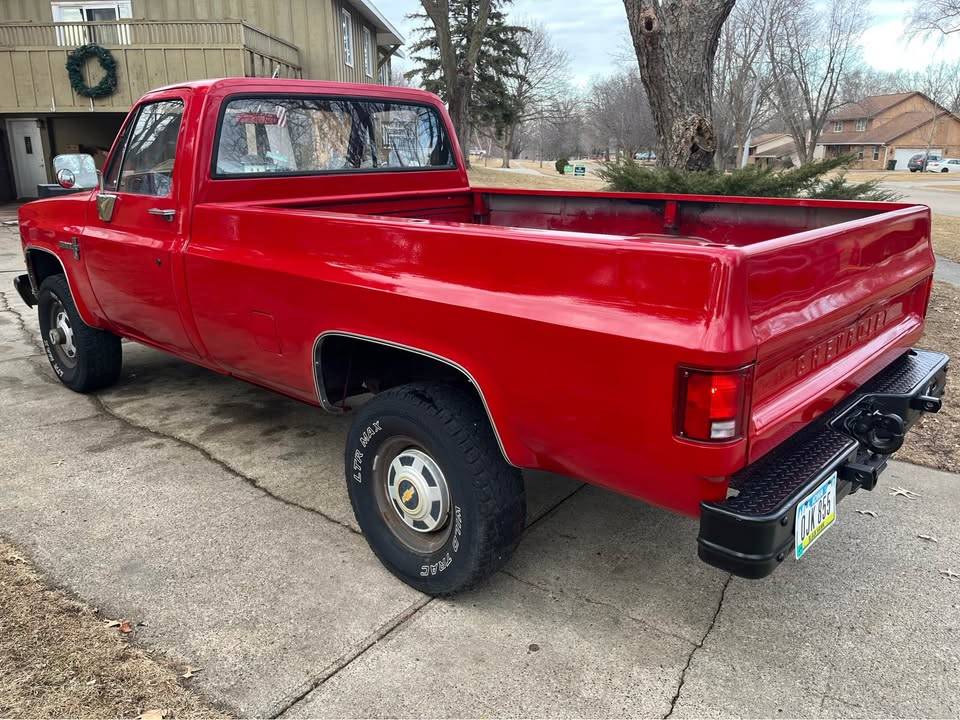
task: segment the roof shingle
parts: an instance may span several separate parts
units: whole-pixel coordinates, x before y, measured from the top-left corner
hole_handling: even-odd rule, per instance
[[[856,103],[849,103],[839,108],[828,116],[830,120],[851,120],[863,118],[871,118],[913,95],[919,94],[915,91],[908,92],[869,96]]]

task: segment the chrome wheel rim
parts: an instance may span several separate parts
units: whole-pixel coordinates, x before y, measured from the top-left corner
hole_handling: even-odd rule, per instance
[[[74,335],[68,314],[63,304],[58,298],[54,298],[49,315],[49,327],[47,339],[59,362],[68,367],[75,367],[77,360],[77,350],[74,341]]]
[[[426,450],[410,438],[396,437],[385,442],[374,460],[374,478],[379,509],[388,527],[399,540],[413,551],[424,554],[433,553],[444,545],[449,537],[451,497],[448,483],[438,463]]]

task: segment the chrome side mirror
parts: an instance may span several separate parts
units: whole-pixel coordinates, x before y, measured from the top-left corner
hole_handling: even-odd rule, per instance
[[[73,189],[76,184],[76,177],[73,171],[67,168],[60,168],[56,174],[56,179],[59,186],[65,189]]]
[[[116,202],[118,198],[116,194],[101,192],[96,195],[96,200],[98,215],[103,222],[110,222],[114,213]]]
[[[65,154],[56,156],[53,161],[53,168],[56,174],[58,184],[67,189],[92,189],[98,186],[97,171],[93,157],[87,154],[75,153],[73,154]],[[71,184],[65,185],[61,180],[61,175],[65,170],[71,174],[64,179],[70,179]]]

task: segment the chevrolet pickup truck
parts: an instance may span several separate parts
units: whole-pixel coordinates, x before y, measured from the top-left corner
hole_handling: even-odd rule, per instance
[[[743,577],[763,578],[788,558],[802,559],[838,518],[838,500],[859,489],[871,489],[914,421],[941,407],[948,357],[913,347],[923,330],[934,267],[928,208],[908,204],[473,188],[441,100],[412,89],[285,80],[224,79],[167,86],[137,102],[113,145],[98,188],[22,206],[20,227],[27,271],[15,281],[23,300],[38,309],[39,326],[52,369],[67,388],[89,394],[119,381],[123,337],[335,413],[355,413],[345,448],[345,480],[358,523],[376,556],[401,580],[429,594],[450,594],[474,585],[504,564],[520,539],[527,517],[522,469],[568,475],[699,519],[698,553],[704,561]],[[73,185],[69,171],[60,172],[61,185]]]

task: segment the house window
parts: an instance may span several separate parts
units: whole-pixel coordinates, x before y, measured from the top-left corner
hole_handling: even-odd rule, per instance
[[[90,23],[85,26],[69,25],[57,25],[56,30],[57,46],[77,46],[91,43],[105,45],[127,45],[131,43],[129,25],[116,23],[120,20],[132,18],[132,4],[130,0],[89,0],[91,1],[51,2],[52,15],[55,23]]]
[[[867,130],[867,119],[858,119],[856,125],[856,130],[860,132]]]
[[[843,122],[841,121],[834,121],[833,126],[833,132],[838,133],[842,132],[843,130]]]
[[[864,152],[861,148],[861,150],[859,150],[857,156],[858,160],[862,161],[864,158]]]
[[[372,34],[369,28],[363,26],[362,30],[363,52],[363,62],[365,74],[368,78],[373,78],[374,74],[374,46]]]
[[[341,9],[341,29],[343,45],[343,57],[345,65],[352,67],[354,66],[354,42],[352,17],[349,11]]]
[[[880,146],[874,146],[873,151],[873,160],[876,161],[880,159]]]

